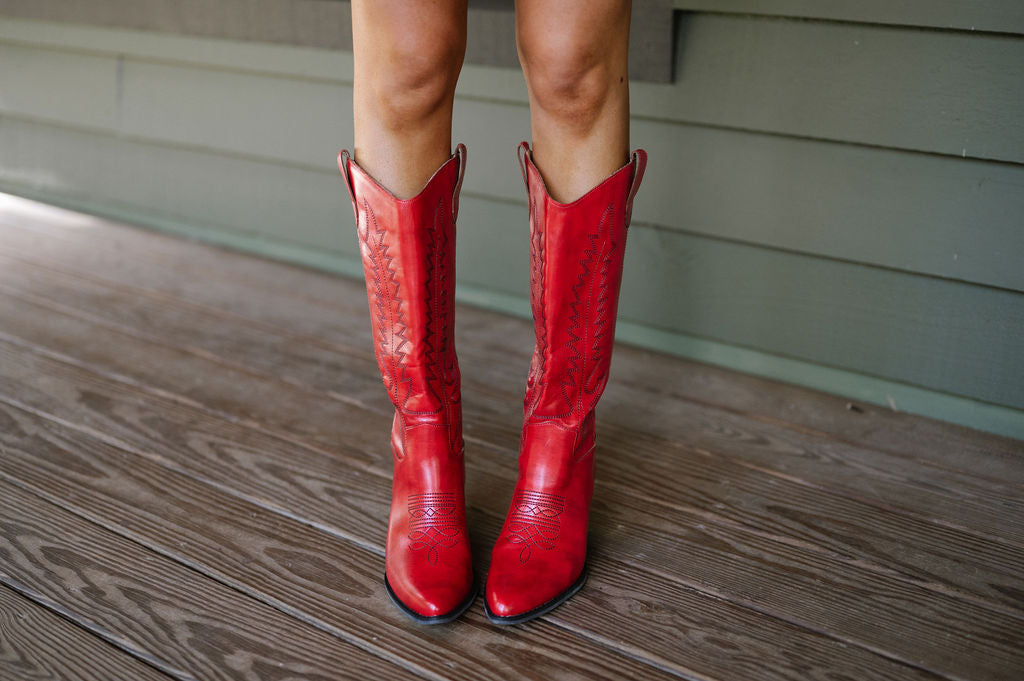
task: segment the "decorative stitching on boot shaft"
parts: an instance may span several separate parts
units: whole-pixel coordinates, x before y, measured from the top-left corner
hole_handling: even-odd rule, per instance
[[[508,540],[516,544],[522,544],[519,557],[521,563],[526,563],[532,555],[532,546],[544,550],[549,550],[553,548],[559,535],[560,521],[559,517],[564,510],[564,496],[527,490],[515,493],[508,520]]]
[[[531,304],[534,321],[536,343],[528,378],[527,412],[533,412],[542,393],[541,387],[546,366],[547,332],[544,303],[544,277],[545,271],[544,230],[536,214],[536,203],[531,193],[529,202],[531,263],[530,280]]]
[[[454,260],[448,227],[450,218],[443,196],[435,207],[433,223],[426,244],[425,290],[427,315],[424,342],[428,361],[425,377],[427,389],[440,405],[436,411],[444,410],[446,414],[445,423],[453,424],[451,404],[458,401],[457,360],[454,345],[454,315],[452,295]],[[436,413],[432,412],[408,412],[413,413]]]
[[[457,361],[452,337],[454,328],[451,289],[453,277],[453,255],[447,251],[452,247],[448,224],[452,218],[444,197],[435,206],[432,224],[424,226],[424,284],[425,317],[423,321],[422,348],[425,361],[423,374],[418,378],[407,371],[411,340],[409,323],[405,316],[407,304],[400,293],[401,285],[390,243],[394,237],[386,225],[379,224],[372,207],[364,200],[359,230],[360,236],[366,247],[364,253],[374,298],[371,313],[375,315],[375,352],[386,389],[394,406],[405,414],[416,415],[444,414],[446,424],[453,425],[451,404],[458,401]],[[414,410],[409,402],[423,391],[431,398],[427,409]]]
[[[545,375],[547,346],[547,336],[543,299],[544,292],[543,269],[540,270],[539,311],[534,312],[537,342],[536,346],[540,359],[532,387],[535,392],[528,414],[538,419],[564,419],[572,416],[581,419],[597,405],[607,379],[612,339],[608,337],[610,310],[618,291],[613,289],[613,256],[619,245],[611,238],[611,225],[615,217],[616,208],[614,201],[606,207],[596,228],[585,236],[590,247],[584,249],[577,266],[576,283],[571,287],[572,299],[568,304],[571,313],[566,330],[569,337],[564,346],[569,353],[568,364],[558,387],[567,410],[557,414],[538,414],[534,412],[542,399],[547,379]],[[544,267],[544,253],[540,252],[540,268]]]
[[[570,408],[577,416],[582,417],[595,407],[607,377],[606,345],[610,345],[612,339],[605,340],[609,304],[609,282],[612,254],[616,246],[610,235],[609,225],[615,212],[613,203],[606,207],[596,231],[588,235],[590,245],[580,262],[577,283],[573,286],[574,300],[569,307],[574,311],[567,331],[570,337],[567,346],[572,352],[565,378],[561,384],[562,394]]]
[[[363,218],[360,228],[360,235],[367,247],[365,254],[370,266],[375,294],[378,338],[375,343],[375,352],[384,382],[392,402],[398,408],[402,408],[411,395],[412,378],[405,375],[406,370],[404,346],[408,343],[406,336],[406,324],[403,317],[402,300],[399,296],[400,286],[386,239],[387,233],[385,228],[377,223],[376,214],[365,199],[363,205]],[[400,399],[399,384],[405,384],[405,395]],[[373,226],[372,234],[370,228],[371,222]]]
[[[443,352],[443,332],[437,328],[443,326],[442,295],[440,290],[444,276],[441,249],[437,247],[439,239],[443,238],[443,230],[438,229],[439,215],[443,209],[440,199],[435,207],[432,226],[429,230],[430,238],[426,240],[424,293],[426,313],[425,332],[423,341],[427,363],[425,369],[425,380],[427,389],[439,403],[443,404],[444,398],[438,388],[441,378],[440,360]]]
[[[427,561],[432,565],[436,565],[439,558],[439,548],[451,548],[457,544],[460,530],[457,514],[457,503],[454,493],[433,492],[412,495],[408,496],[408,512],[410,516],[410,530],[408,537],[411,541],[410,546],[412,550],[427,550]]]

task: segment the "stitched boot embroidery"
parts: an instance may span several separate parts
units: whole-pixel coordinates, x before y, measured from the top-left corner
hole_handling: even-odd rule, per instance
[[[611,335],[608,329],[614,252],[617,246],[611,237],[610,231],[615,212],[613,203],[605,209],[596,231],[588,234],[589,247],[584,249],[583,257],[580,261],[577,281],[572,288],[574,299],[568,304],[572,314],[569,321],[567,348],[571,353],[566,375],[561,382],[562,395],[571,413],[580,418],[594,408],[605,386],[610,358]]]
[[[426,549],[428,562],[432,565],[436,565],[439,557],[438,547],[450,548],[457,544],[460,531],[456,513],[456,501],[454,493],[434,492],[410,495],[408,499],[408,510],[410,517],[410,531],[408,536],[411,541],[410,548],[414,550]]]
[[[530,558],[533,546],[546,550],[552,549],[558,537],[560,522],[559,517],[564,509],[564,496],[532,491],[516,492],[508,523],[509,534],[508,538],[511,542],[522,545],[519,558],[521,563],[526,563]]]
[[[368,202],[364,200],[358,228],[360,237],[364,244],[362,255],[364,266],[371,274],[367,278],[372,293],[371,312],[376,317],[375,332],[375,356],[392,403],[400,409],[409,398],[412,390],[412,378],[406,375],[407,337],[407,328],[403,313],[403,301],[399,294],[400,286],[387,239],[388,235],[386,227],[378,224],[375,214]]]

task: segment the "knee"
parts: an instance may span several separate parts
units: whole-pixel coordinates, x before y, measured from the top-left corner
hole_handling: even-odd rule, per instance
[[[464,54],[464,42],[457,39],[445,40],[435,36],[430,40],[405,39],[378,50],[367,78],[363,79],[361,86],[369,89],[378,120],[389,128],[400,129],[423,122],[452,102]]]
[[[592,126],[608,100],[614,86],[625,81],[625,64],[619,65],[610,53],[592,40],[579,39],[569,34],[563,34],[556,37],[548,35],[543,41],[527,38],[519,42],[519,53],[528,82],[532,103],[543,111],[545,115],[558,119],[562,124],[585,130]]]

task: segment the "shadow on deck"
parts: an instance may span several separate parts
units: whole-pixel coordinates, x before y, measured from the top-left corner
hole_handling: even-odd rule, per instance
[[[0,213],[0,677],[115,679],[555,678],[818,679],[1024,679],[1024,443],[643,350],[619,346],[598,416],[598,484],[592,509],[589,582],[573,600],[528,626],[498,629],[487,622],[480,600],[456,623],[425,629],[404,618],[387,600],[381,580],[390,483],[390,407],[376,371],[362,283],[197,244],[6,196]],[[456,330],[464,381],[469,518],[478,574],[483,576],[514,482],[522,394],[533,338],[529,322],[460,306]]]

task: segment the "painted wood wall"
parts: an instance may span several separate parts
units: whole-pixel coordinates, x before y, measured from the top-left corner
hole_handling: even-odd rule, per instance
[[[651,154],[647,178],[638,197],[627,252],[618,337],[624,341],[1024,438],[1024,2],[819,3],[796,0],[676,0],[671,83],[634,82],[632,140]],[[0,15],[0,189],[348,274],[360,274],[351,212],[335,163],[336,152],[351,142],[351,53],[340,50]],[[524,83],[517,69],[470,63],[464,69],[456,106],[455,136],[470,147],[459,232],[459,297],[465,301],[527,316],[526,202],[513,149],[529,130]]]

